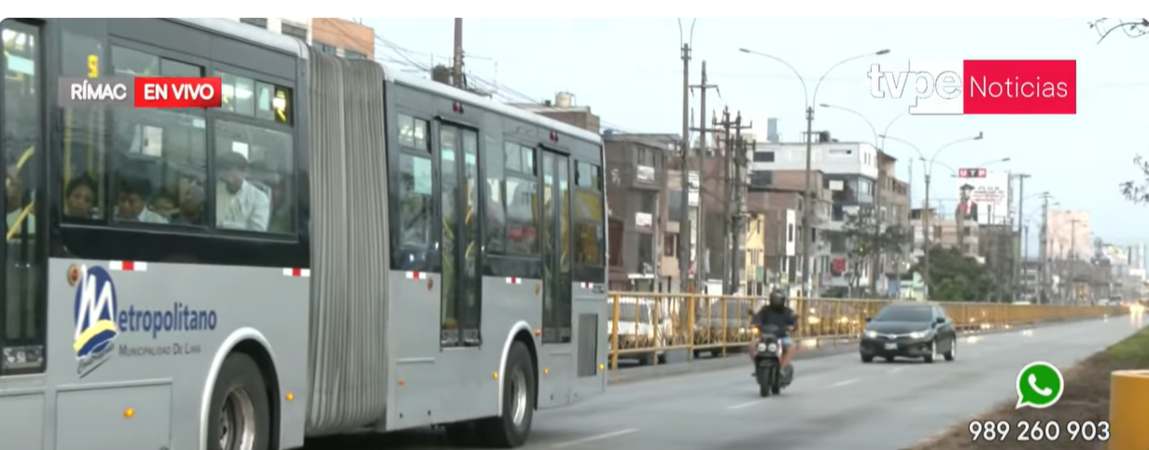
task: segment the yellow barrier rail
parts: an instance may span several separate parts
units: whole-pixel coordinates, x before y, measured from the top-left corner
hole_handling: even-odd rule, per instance
[[[703,352],[725,356],[729,350],[742,350],[752,342],[755,332],[751,324],[752,312],[758,311],[767,301],[766,297],[634,292],[609,292],[611,305],[610,342],[611,369],[617,369],[619,357],[636,358],[645,363],[656,363],[663,353],[673,350],[685,350],[696,356]],[[1123,314],[1123,306],[1022,305],[979,302],[937,302],[952,319],[956,328],[964,332],[999,329],[1050,321],[1079,319]],[[798,316],[798,325],[794,337],[822,339],[831,338],[851,339],[860,336],[868,319],[894,300],[795,298],[787,302]]]

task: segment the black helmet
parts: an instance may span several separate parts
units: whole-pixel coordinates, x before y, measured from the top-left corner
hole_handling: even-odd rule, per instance
[[[772,307],[777,308],[784,307],[786,299],[784,293],[778,290],[773,290],[769,296],[769,305]]]

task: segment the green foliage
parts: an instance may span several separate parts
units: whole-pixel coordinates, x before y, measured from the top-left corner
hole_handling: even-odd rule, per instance
[[[872,208],[861,208],[857,214],[848,215],[842,230],[842,234],[846,240],[848,264],[850,273],[849,282],[851,286],[856,287],[863,264],[871,259],[878,252],[890,254],[900,252],[908,237],[907,231],[901,227],[895,226],[887,226],[879,232]]]
[[[929,291],[931,300],[956,301],[986,301],[996,289],[994,278],[990,272],[973,258],[963,255],[955,248],[944,248],[936,246],[930,249],[930,282]],[[922,272],[921,261],[911,270]]]

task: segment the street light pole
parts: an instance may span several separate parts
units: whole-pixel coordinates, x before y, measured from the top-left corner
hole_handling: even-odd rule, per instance
[[[889,53],[889,49],[883,49],[875,52],[858,55],[844,59],[834,64],[820,76],[814,90],[814,96],[810,96],[804,79],[800,73],[790,64],[784,60],[775,56],[741,47],[740,52],[761,56],[778,62],[789,68],[797,77],[803,86],[807,127],[806,134],[806,146],[805,187],[803,195],[802,224],[799,235],[802,240],[802,281],[801,296],[806,297],[811,297],[810,270],[810,247],[813,237],[811,212],[813,208],[812,193],[812,124],[814,117],[813,105],[817,104],[817,93],[826,76],[835,68],[847,62],[873,55],[878,56]]]
[[[681,23],[679,21],[681,50],[681,57],[683,65],[682,131],[681,146],[681,188],[682,192],[678,239],[679,275],[680,292],[687,293],[689,289],[690,248],[689,243],[690,221],[689,204],[688,200],[690,188],[689,182],[690,162],[689,154],[691,145],[689,137],[689,65],[694,23],[692,20],[689,35],[689,40],[684,39]],[[701,264],[699,260],[696,264],[696,270],[701,270]]]

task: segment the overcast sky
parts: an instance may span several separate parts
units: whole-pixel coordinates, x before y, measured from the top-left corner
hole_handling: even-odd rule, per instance
[[[890,55],[851,62],[834,70],[821,87],[817,103],[839,104],[863,113],[881,133],[889,121],[907,109],[908,101],[872,98],[866,73],[874,61],[893,69],[904,69],[908,59],[1077,59],[1077,114],[1064,116],[905,116],[892,125],[888,134],[912,141],[928,156],[945,143],[983,131],[985,140],[951,147],[936,158],[955,168],[1009,156],[1011,161],[990,168],[1027,173],[1025,212],[1030,221],[1031,253],[1036,253],[1040,206],[1035,194],[1048,189],[1064,208],[1089,210],[1095,236],[1117,243],[1149,241],[1149,206],[1135,206],[1122,199],[1117,183],[1139,177],[1131,161],[1139,153],[1149,156],[1149,128],[1143,106],[1149,103],[1149,37],[1133,39],[1116,32],[1099,45],[1097,33],[1087,26],[1092,17],[1075,19],[959,18],[856,18],[699,19],[694,27],[691,84],[698,83],[700,61],[707,60],[709,82],[720,85],[721,95],[708,97],[708,109],[720,110],[724,104],[741,111],[764,137],[766,118],[777,116],[783,141],[799,140],[804,127],[802,86],[784,65],[737,51],[742,46],[784,58],[803,73],[812,92],[817,78],[833,63],[853,55],[889,48]],[[682,63],[679,57],[679,29],[676,19],[551,19],[465,20],[463,45],[470,56],[466,66],[478,76],[540,101],[559,91],[574,92],[576,104],[590,106],[606,125],[633,132],[681,132]],[[405,55],[421,65],[450,62],[452,19],[364,19],[383,39],[411,51]],[[871,129],[860,118],[842,111],[818,109],[814,129],[828,130],[839,140],[873,141]],[[937,165],[931,197],[952,200],[943,207],[952,208],[957,189]],[[886,150],[899,159],[899,178],[906,179],[910,147],[887,141]],[[399,70],[410,64],[395,50],[379,43],[377,53]],[[915,168],[913,194],[919,207],[924,192],[920,162]]]

